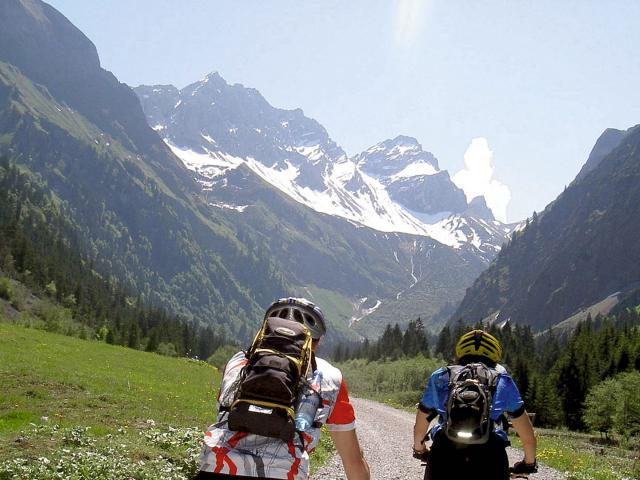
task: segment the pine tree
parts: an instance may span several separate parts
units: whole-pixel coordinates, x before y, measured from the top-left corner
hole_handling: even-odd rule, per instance
[[[127,347],[135,349],[139,349],[140,345],[139,330],[138,326],[132,322],[129,327],[127,342]]]
[[[442,329],[438,337],[437,344],[436,343],[435,353],[440,355],[443,358],[450,358],[452,354],[451,349],[452,340],[451,333],[447,324]]]
[[[157,351],[158,345],[159,345],[158,336],[155,330],[150,333],[145,349],[148,352],[153,352]]]

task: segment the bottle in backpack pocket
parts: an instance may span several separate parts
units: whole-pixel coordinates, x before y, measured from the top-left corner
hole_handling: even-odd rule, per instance
[[[322,374],[320,371],[316,371],[312,377],[311,384],[305,387],[296,411],[295,424],[297,432],[305,432],[309,430],[313,427],[315,416],[320,404],[321,399],[320,394],[320,389],[322,378]]]

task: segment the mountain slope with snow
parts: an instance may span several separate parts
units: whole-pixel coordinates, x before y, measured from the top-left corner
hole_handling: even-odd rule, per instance
[[[204,189],[212,189],[225,182],[226,175],[240,165],[245,165],[261,178],[295,200],[319,212],[342,218],[384,232],[395,232],[430,237],[451,248],[475,250],[485,261],[493,257],[511,229],[495,220],[488,209],[470,209],[463,191],[452,182],[448,172],[440,169],[436,158],[411,137],[400,136],[380,143],[351,158],[331,139],[325,129],[317,122],[304,116],[302,110],[283,110],[272,107],[257,90],[228,84],[215,72],[201,80],[180,90],[170,86],[141,86],[136,89],[149,122],[186,166],[195,172]]]

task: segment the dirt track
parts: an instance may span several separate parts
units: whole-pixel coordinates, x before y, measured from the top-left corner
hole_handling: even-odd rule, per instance
[[[424,475],[424,468],[419,461],[413,458],[411,452],[413,427],[415,415],[407,412],[401,411],[373,401],[361,399],[351,399],[356,410],[358,435],[366,457],[371,469],[371,478],[375,480],[422,480]],[[346,478],[339,459],[335,456],[326,466],[312,476],[313,480],[319,480],[342,479]],[[546,480],[565,479],[564,475],[557,471],[541,465],[538,474],[530,476],[531,480]],[[509,447],[508,452],[511,465],[522,458],[521,451]]]

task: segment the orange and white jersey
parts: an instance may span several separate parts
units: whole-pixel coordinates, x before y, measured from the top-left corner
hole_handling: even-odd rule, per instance
[[[314,428],[300,435],[294,435],[294,440],[287,442],[273,438],[260,436],[244,432],[229,431],[226,419],[227,414],[219,409],[217,422],[209,427],[205,434],[203,450],[200,457],[200,470],[231,475],[277,479],[300,480],[309,478],[309,454],[316,446],[320,437],[320,428]],[[315,417],[315,421],[320,424],[326,424],[329,430],[347,431],[355,429],[355,416],[341,372],[323,359],[316,358],[317,367],[322,373],[321,394],[322,404]],[[227,394],[237,380],[242,369],[247,362],[243,352],[239,352],[230,359],[225,369],[218,399],[219,406],[227,407]]]

